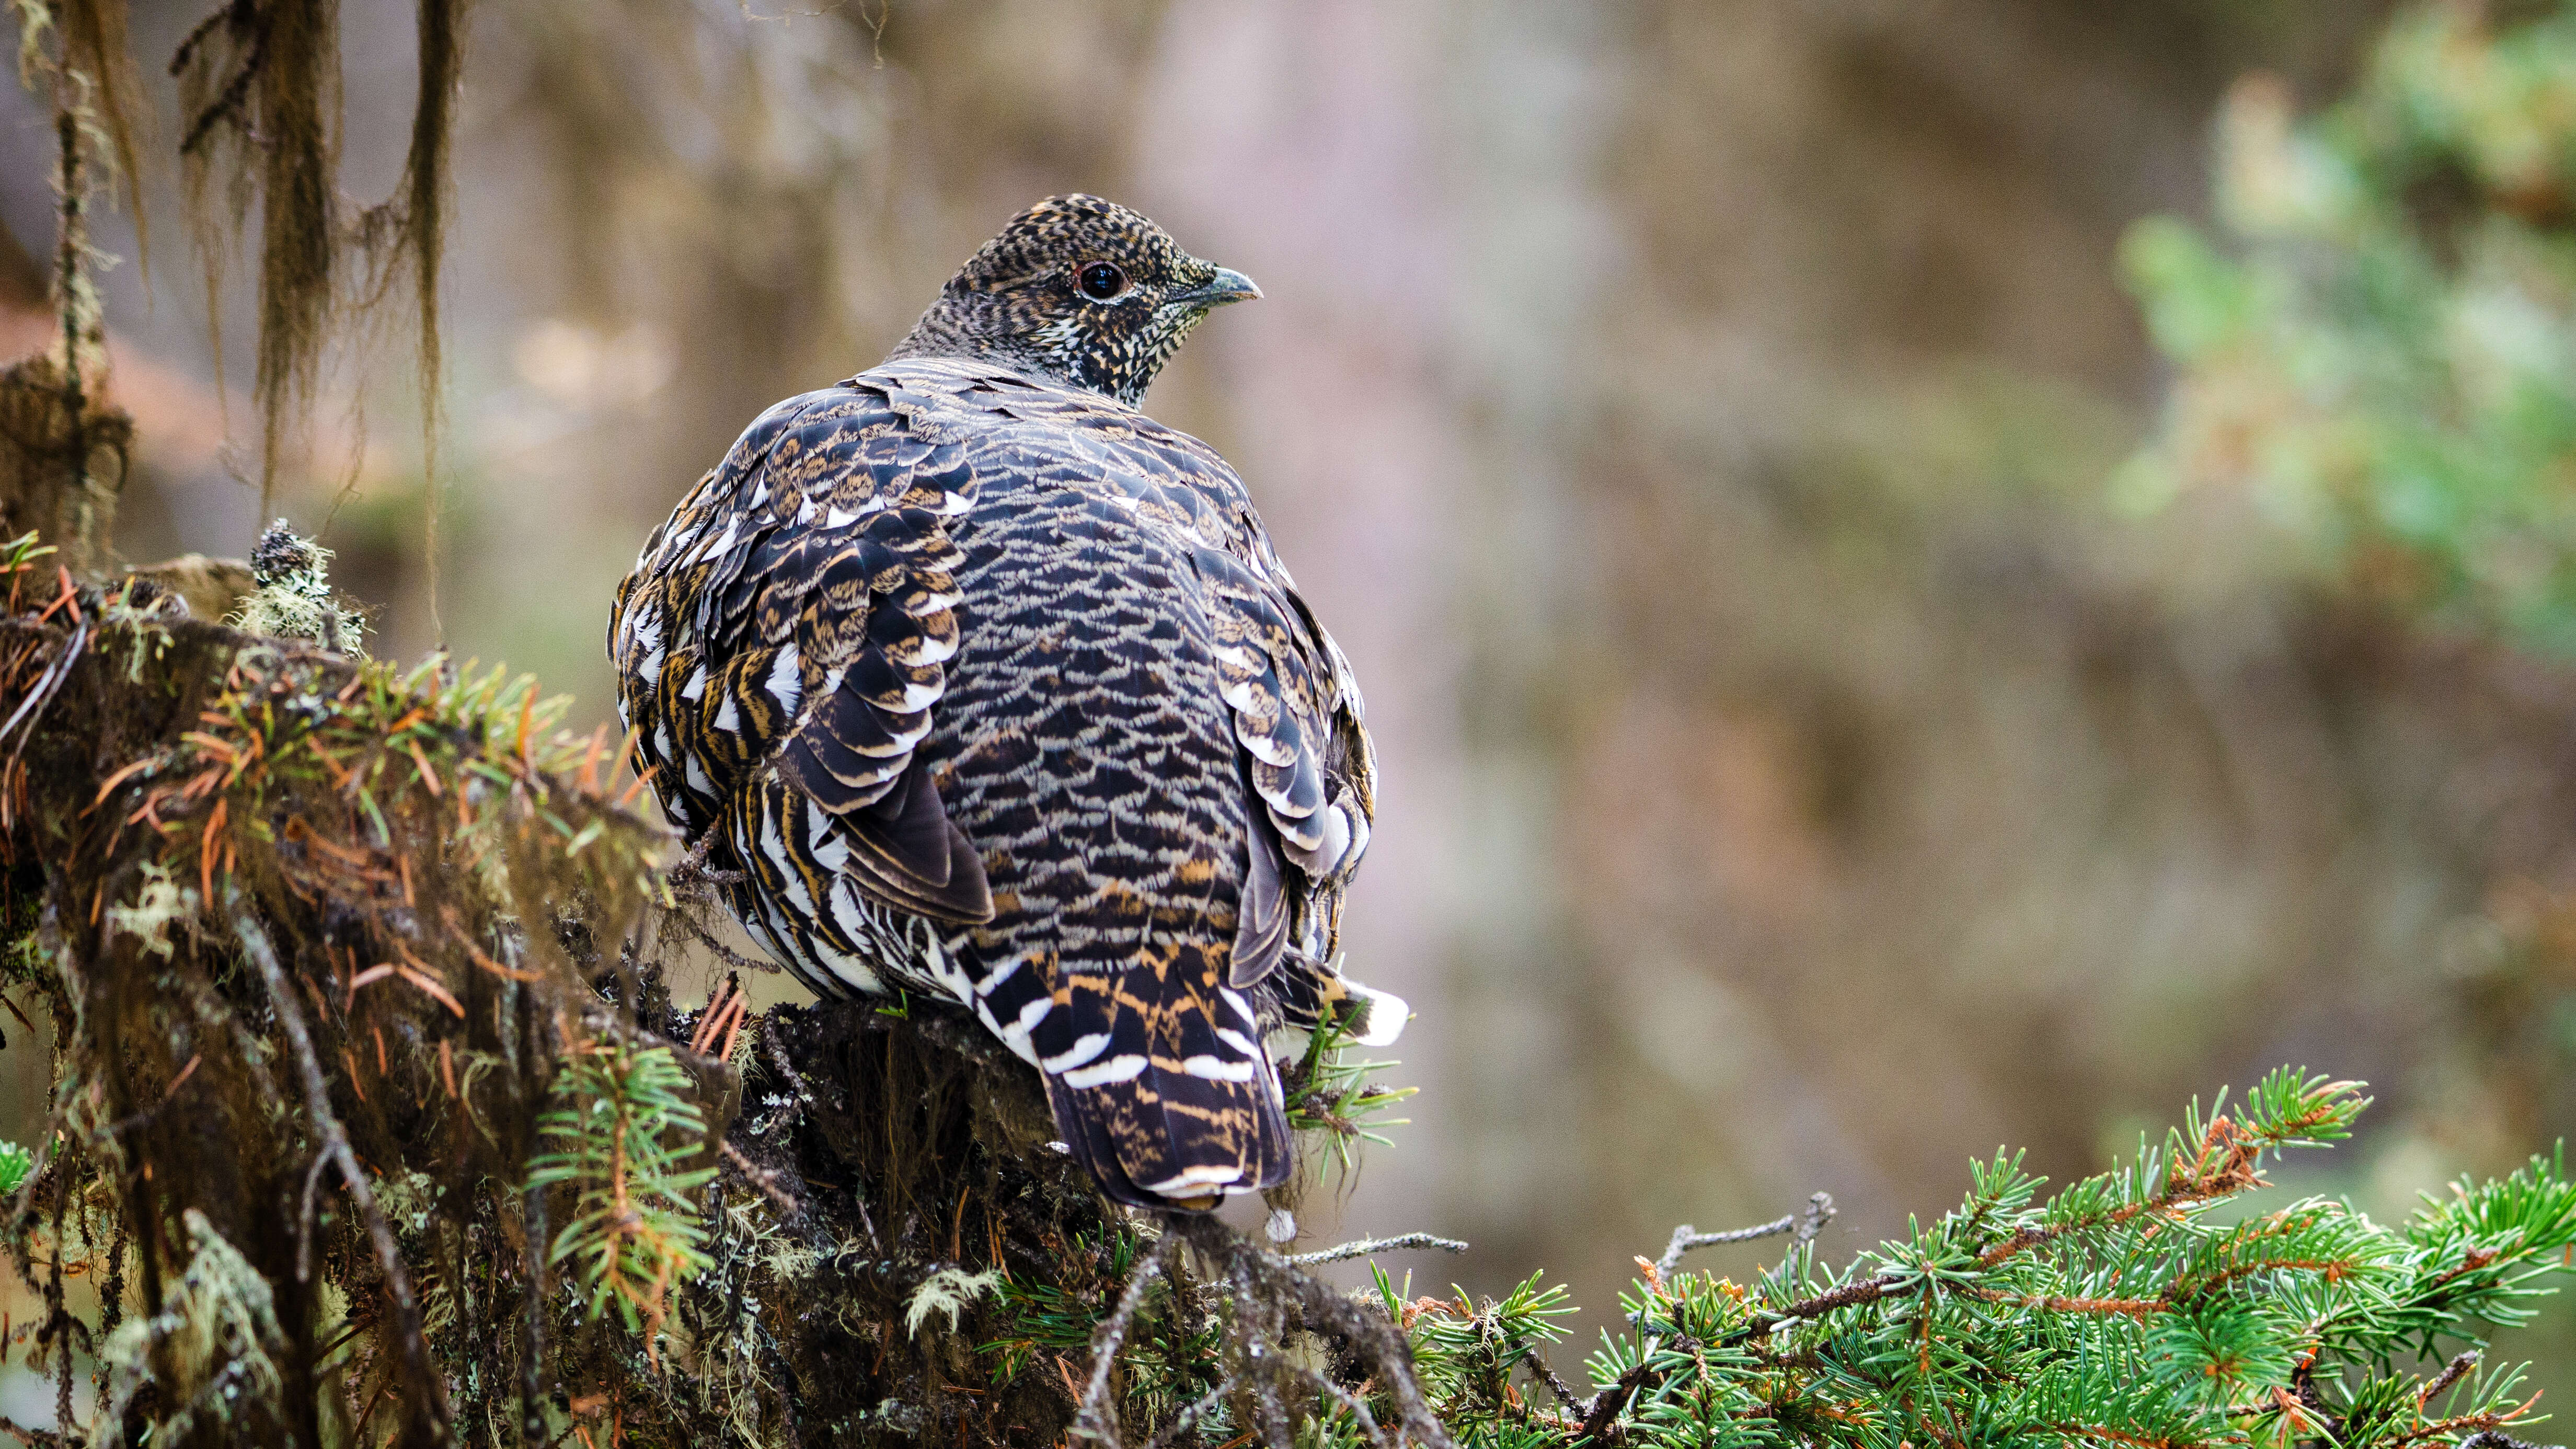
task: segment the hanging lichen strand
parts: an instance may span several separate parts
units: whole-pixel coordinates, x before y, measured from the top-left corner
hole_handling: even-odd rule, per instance
[[[262,427],[262,517],[267,517],[281,456],[308,415],[325,345],[360,334],[364,317],[406,298],[415,305],[425,468],[435,469],[441,367],[437,297],[454,107],[461,70],[463,0],[418,0],[418,90],[403,180],[393,196],[350,219],[338,205],[341,109],[337,0],[231,0],[192,31],[169,63],[182,97],[181,163],[191,223],[210,298],[217,295],[235,237],[259,208],[258,296],[255,392]]]
[[[131,420],[97,402],[104,373],[104,332],[93,274],[98,259],[89,242],[89,219],[106,154],[131,152],[129,128],[111,102],[132,87],[121,55],[123,16],[118,6],[79,5],[54,8],[20,0],[20,78],[48,93],[54,109],[56,228],[51,287],[57,331],[54,346],[0,371],[0,463],[16,481],[0,498],[0,525],[9,535],[33,528],[61,541],[62,562],[85,571],[105,564],[103,548],[125,478]]]
[[[103,144],[140,239],[145,233],[140,180],[140,142],[147,113],[127,38],[126,0],[16,0],[21,38],[21,75],[30,81],[41,70],[57,83],[56,107],[94,130]],[[47,31],[53,35],[55,54],[45,55]]]
[[[386,230],[399,240],[370,237],[367,249],[377,260],[380,290],[391,282],[406,255],[412,263],[411,291],[417,308],[417,370],[420,398],[425,495],[423,548],[428,612],[434,627],[439,623],[440,530],[439,439],[444,417],[438,281],[442,260],[445,205],[450,184],[449,148],[455,102],[461,79],[463,0],[421,0],[417,7],[418,92],[398,211],[381,206],[369,214],[370,226]]]

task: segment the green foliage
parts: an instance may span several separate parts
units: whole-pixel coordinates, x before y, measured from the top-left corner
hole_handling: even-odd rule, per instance
[[[1004,1274],[995,1294],[1006,1327],[1001,1335],[979,1345],[976,1352],[994,1357],[996,1379],[1010,1381],[1055,1362],[1073,1369],[1088,1362],[1094,1336],[1143,1256],[1146,1242],[1131,1224],[1123,1223],[1054,1243],[1058,1283]],[[1220,1374],[1216,1301],[1190,1302],[1165,1279],[1156,1283],[1143,1300],[1120,1362],[1125,1371],[1124,1404],[1133,1423],[1165,1420],[1207,1391]]]
[[[0,1197],[7,1197],[15,1194],[33,1171],[34,1161],[32,1152],[11,1142],[0,1141]]]
[[[1380,1271],[1376,1299],[1407,1331],[1424,1391],[1461,1445],[1574,1446],[1598,1431],[1630,1446],[2130,1445],[2156,1448],[2299,1443],[2399,1449],[2537,1422],[2515,1368],[2482,1366],[2480,1332],[2519,1322],[2576,1248],[2576,1184],[2554,1156],[2496,1183],[2462,1183],[2401,1226],[2380,1225],[2342,1201],[2310,1198],[2259,1211],[2239,1200],[2265,1187],[2263,1165],[2289,1149],[2324,1146],[2345,1136],[2366,1102],[2356,1085],[2285,1071],[2266,1077],[2231,1110],[2226,1095],[2126,1162],[2052,1193],[2010,1153],[1971,1166],[1971,1189],[1958,1209],[1836,1269],[1817,1263],[1805,1241],[1749,1284],[1653,1266],[1623,1299],[1628,1329],[1603,1335],[1584,1394],[1551,1382],[1537,1351],[1558,1337],[1566,1299],[1535,1275],[1500,1301],[1406,1300]],[[1369,1442],[1350,1410],[1317,1403],[1314,1442],[1351,1447]],[[1382,1423],[1394,1406],[1383,1392],[1371,1404]]]
[[[552,1241],[549,1264],[574,1263],[577,1283],[593,1319],[614,1302],[630,1333],[661,1322],[671,1290],[708,1266],[704,1224],[693,1194],[716,1175],[714,1168],[688,1169],[685,1163],[706,1148],[704,1115],[688,1097],[691,1080],[666,1048],[638,1049],[621,1043],[602,1042],[567,1059],[553,1086],[553,1103],[538,1124],[547,1149],[531,1163],[531,1185],[571,1184],[576,1201],[572,1217]]]
[[[1538,1365],[1539,1345],[1561,1341],[1565,1332],[1557,1321],[1577,1312],[1564,1286],[1544,1286],[1544,1273],[1534,1273],[1503,1298],[1475,1306],[1464,1291],[1453,1287],[1453,1300],[1424,1299],[1408,1303],[1383,1270],[1371,1265],[1376,1294],[1388,1313],[1407,1326],[1423,1387],[1444,1422],[1469,1422],[1486,1416],[1507,1417],[1520,1405],[1511,1378]]]
[[[1010,1326],[1004,1335],[979,1345],[978,1352],[998,1356],[1000,1377],[1019,1378],[1040,1355],[1074,1357],[1084,1354],[1101,1319],[1109,1313],[1120,1285],[1135,1268],[1139,1244],[1135,1233],[1120,1227],[1055,1243],[1059,1262],[1070,1271],[1063,1285],[1022,1280],[1005,1274],[997,1294]]]
[[[1360,1142],[1393,1146],[1383,1129],[1409,1124],[1409,1119],[1388,1115],[1395,1106],[1416,1094],[1415,1087],[1385,1087],[1371,1075],[1398,1063],[1365,1059],[1356,1052],[1340,1018],[1335,1016],[1310,1033],[1298,1060],[1283,1071],[1290,1131],[1330,1156],[1337,1171],[1345,1177],[1356,1168]]]
[[[2126,239],[2122,257],[2157,344],[2180,370],[2162,428],[2116,481],[2120,499],[2154,509],[2195,488],[2237,489],[2306,548],[2314,564],[2369,594],[2461,626],[2559,652],[2576,650],[2576,6],[2554,4],[2526,23],[2494,28],[2481,7],[2430,3],[2399,16],[2350,97],[2309,121],[2294,121],[2286,86],[2262,76],[2239,85],[2225,113],[2218,211],[2224,244],[2168,217],[2140,223]]]
[[[43,560],[57,554],[58,550],[51,546],[40,543],[38,533],[32,531],[0,542],[0,575],[15,576],[34,568]]]

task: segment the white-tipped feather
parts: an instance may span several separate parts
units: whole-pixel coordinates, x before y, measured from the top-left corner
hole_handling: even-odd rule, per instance
[[[1391,1046],[1398,1038],[1411,1015],[1408,1003],[1400,996],[1345,980],[1343,985],[1348,994],[1367,1004],[1368,1012],[1359,1032],[1351,1038],[1356,1044],[1371,1047]]]
[[[1139,1054],[1125,1054],[1093,1065],[1065,1072],[1059,1077],[1068,1087],[1081,1090],[1108,1084],[1129,1081],[1142,1074],[1147,1065],[1146,1058]]]
[[[1216,989],[1218,996],[1236,1015],[1244,1026],[1253,1026],[1257,1020],[1246,998],[1231,988],[1220,986]]]
[[[1189,1168],[1174,1176],[1151,1184],[1139,1184],[1146,1191],[1163,1197],[1188,1198],[1199,1196],[1212,1189],[1243,1190],[1234,1187],[1242,1178],[1241,1167],[1202,1165]]]
[[[794,715],[802,696],[801,672],[801,653],[793,641],[780,648],[765,682],[766,689],[785,714]]]
[[[1063,1053],[1044,1058],[1039,1065],[1049,1073],[1063,1073],[1091,1062],[1100,1056],[1110,1044],[1111,1036],[1107,1033],[1092,1033],[1080,1037]]]

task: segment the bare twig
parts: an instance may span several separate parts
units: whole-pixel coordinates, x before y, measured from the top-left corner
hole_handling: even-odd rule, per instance
[[[296,1239],[296,1276],[299,1283],[310,1281],[311,1232],[315,1218],[320,1180],[326,1168],[333,1164],[328,1153],[317,1153],[308,1167],[302,1189]]]
[[[2447,1391],[2479,1363],[2482,1354],[2476,1349],[2470,1349],[2459,1354],[2449,1361],[2440,1374],[2426,1385],[2418,1394],[2419,1411],[2425,1408]]]
[[[730,969],[775,974],[782,969],[777,963],[762,957],[748,956],[734,950],[704,926],[688,908],[666,913],[665,920],[678,924],[694,942],[706,948]],[[701,896],[687,893],[675,885],[674,895],[685,907],[701,904]],[[721,872],[714,875],[739,880],[739,872]],[[678,868],[672,874],[677,877]]]
[[[1532,1352],[1527,1362],[1538,1374],[1561,1404],[1579,1418],[1585,1411],[1588,1404],[1537,1354]]]
[[[1200,1258],[1231,1272],[1239,1266],[1262,1299],[1285,1306],[1296,1326],[1338,1342],[1364,1362],[1395,1404],[1399,1427],[1425,1449],[1454,1449],[1454,1442],[1424,1400],[1408,1344],[1391,1318],[1338,1293],[1281,1258],[1246,1241],[1217,1219],[1201,1214],[1172,1214],[1165,1218],[1166,1236],[1182,1238]]]
[[[49,662],[5,724],[0,724],[0,740],[5,740],[25,726],[8,758],[14,762],[32,737],[47,705],[58,692],[85,648],[90,634],[90,627],[85,617],[76,616],[73,629],[62,652]]]
[[[1225,1276],[1233,1289],[1229,1296],[1233,1320],[1232,1347],[1239,1363],[1248,1422],[1240,1426],[1254,1432],[1261,1444],[1283,1446],[1292,1443],[1290,1417],[1279,1390],[1279,1377],[1287,1366],[1277,1347],[1286,1339],[1284,1306],[1263,1294],[1251,1275],[1250,1265],[1239,1258],[1226,1265]]]
[[[520,1326],[520,1410],[522,1446],[546,1443],[546,1401],[544,1375],[547,1301],[546,1266],[549,1241],[546,1187],[533,1181],[524,1185],[522,1198],[525,1232],[526,1276]],[[535,994],[514,984],[510,989],[515,997],[515,1036],[523,1052],[533,1061],[542,1051]]]
[[[802,1205],[799,1200],[777,1185],[775,1172],[755,1165],[729,1141],[720,1139],[719,1146],[724,1158],[735,1167],[783,1213],[792,1218],[801,1213]]]
[[[305,1092],[308,1113],[322,1153],[335,1163],[351,1200],[369,1231],[388,1295],[396,1307],[406,1371],[441,1440],[447,1437],[447,1414],[443,1381],[430,1363],[418,1304],[398,1245],[328,1099],[328,1085],[299,1006],[274,949],[252,913],[251,904],[236,885],[227,889],[227,908],[244,951],[258,971],[276,1017],[294,1053]]]
[[[1814,1242],[1824,1227],[1837,1213],[1837,1207],[1831,1195],[1823,1190],[1811,1195],[1808,1207],[1802,1215],[1795,1241],[1803,1245]]]
[[[1786,1215],[1769,1223],[1723,1232],[1701,1233],[1688,1223],[1676,1227],[1662,1257],[1654,1265],[1658,1275],[1668,1275],[1675,1271],[1683,1254],[1698,1248],[1722,1244],[1752,1241],[1793,1233],[1800,1244],[1811,1242],[1837,1211],[1830,1194],[1821,1191],[1812,1195],[1805,1212]]]
[[[1464,1241],[1445,1238],[1425,1232],[1416,1232],[1378,1239],[1359,1240],[1315,1252],[1286,1256],[1282,1261],[1292,1266],[1301,1267],[1348,1260],[1382,1252],[1412,1249],[1434,1249],[1454,1253],[1467,1251],[1470,1245]]]
[[[1799,1222],[1794,1212],[1771,1222],[1740,1229],[1702,1233],[1690,1224],[1680,1224],[1674,1229],[1665,1252],[1654,1264],[1659,1274],[1669,1274],[1676,1270],[1683,1253],[1703,1247],[1760,1240],[1793,1232]]]
[[[814,1100],[804,1080],[779,1044],[770,1014],[764,1013],[755,1026],[755,1048],[770,1067],[774,1069],[789,1089],[798,1108],[813,1107]]]
[[[1581,1411],[1581,1422],[1574,1441],[1578,1444],[1606,1442],[1611,1425],[1625,1408],[1631,1396],[1653,1377],[1650,1356],[1641,1355],[1639,1362],[1608,1387],[1597,1393]]]
[[[686,902],[720,903],[720,888],[741,883],[746,877],[743,872],[711,868],[707,862],[715,843],[720,837],[717,832],[708,832],[667,872],[665,878],[675,899]]]
[[[2456,1449],[2561,1449],[2561,1446],[2541,1446],[2517,1440],[2495,1429],[2486,1429],[2461,1441]]]

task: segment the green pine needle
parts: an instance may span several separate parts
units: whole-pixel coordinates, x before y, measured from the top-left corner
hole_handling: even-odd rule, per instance
[[[660,1323],[670,1290],[709,1266],[702,1216],[693,1194],[716,1175],[714,1168],[683,1169],[706,1146],[704,1116],[686,1094],[693,1082],[665,1048],[642,1049],[602,1042],[570,1058],[559,1073],[539,1129],[550,1149],[531,1163],[531,1185],[571,1184],[576,1194],[573,1212],[552,1243],[549,1264],[571,1264],[590,1318],[615,1305],[630,1332]]]

